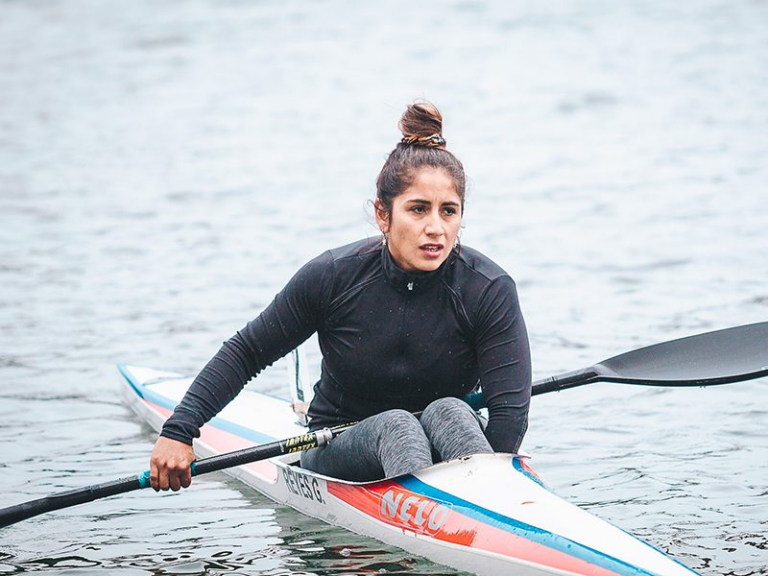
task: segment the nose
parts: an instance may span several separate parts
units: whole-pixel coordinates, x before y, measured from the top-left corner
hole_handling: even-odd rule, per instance
[[[439,214],[436,210],[435,212],[431,213],[426,223],[425,231],[428,236],[435,237],[439,237],[444,233],[443,224]]]

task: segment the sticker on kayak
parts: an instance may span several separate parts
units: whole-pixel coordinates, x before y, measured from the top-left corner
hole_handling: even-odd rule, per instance
[[[432,500],[392,488],[384,493],[381,500],[381,517],[385,520],[399,521],[418,529],[426,529],[430,532],[435,533],[444,525],[449,512],[449,508]]]
[[[322,482],[316,477],[299,472],[288,466],[282,468],[282,476],[288,491],[294,495],[302,497],[305,499],[322,504],[326,503],[321,486]]]
[[[442,529],[452,509],[449,503],[432,499],[406,489],[398,482],[385,482],[368,487],[359,485],[355,486],[333,483],[328,483],[328,491],[348,504],[387,524],[416,533],[434,535]]]

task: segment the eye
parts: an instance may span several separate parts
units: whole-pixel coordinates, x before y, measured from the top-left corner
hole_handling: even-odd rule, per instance
[[[449,216],[457,215],[458,211],[455,207],[448,206],[444,208],[444,213]]]
[[[424,214],[426,211],[425,207],[421,205],[414,205],[411,209],[411,211],[417,214]]]

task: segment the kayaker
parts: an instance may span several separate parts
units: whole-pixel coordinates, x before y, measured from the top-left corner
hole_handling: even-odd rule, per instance
[[[482,452],[517,452],[526,430],[531,382],[529,343],[513,280],[504,270],[479,252],[460,245],[459,237],[465,200],[466,177],[462,163],[446,148],[440,111],[428,102],[410,104],[399,121],[403,137],[388,157],[378,177],[374,212],[382,238],[363,240],[325,252],[302,267],[266,309],[227,342],[202,370],[165,425],[150,457],[151,483],[156,490],[178,490],[191,484],[192,440],[199,436],[199,428],[234,398],[249,380],[316,332],[323,357],[320,379],[308,412],[311,430],[353,421],[362,421],[327,445],[302,454],[302,466],[332,477],[362,481],[413,472],[439,461]],[[481,383],[490,415],[484,430],[476,414],[461,398]]]

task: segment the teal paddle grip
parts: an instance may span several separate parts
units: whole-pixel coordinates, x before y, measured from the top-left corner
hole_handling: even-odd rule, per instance
[[[485,400],[481,391],[473,392],[467,395],[463,398],[464,402],[468,404],[472,409],[476,411],[486,407]]]
[[[138,477],[138,481],[141,489],[150,487],[150,471],[148,470],[141,473]]]

